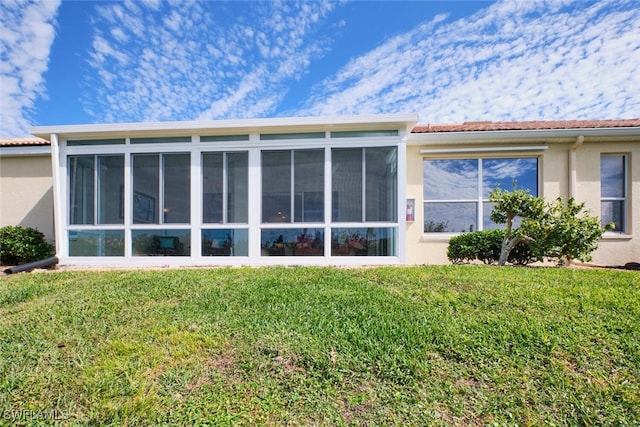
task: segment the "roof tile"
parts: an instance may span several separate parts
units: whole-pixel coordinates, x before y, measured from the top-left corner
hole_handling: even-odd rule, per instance
[[[51,145],[49,141],[36,137],[29,137],[27,138],[0,138],[0,146],[4,147],[21,146],[46,146]]]
[[[531,121],[509,122],[475,121],[471,121],[458,124],[434,124],[418,125],[413,128],[412,133],[464,132],[487,131],[528,130],[545,130],[568,129],[599,128],[636,127],[640,127],[640,119],[621,119],[619,120],[577,120],[555,121]]]

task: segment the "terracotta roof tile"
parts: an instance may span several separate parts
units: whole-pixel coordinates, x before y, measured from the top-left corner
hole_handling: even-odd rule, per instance
[[[49,141],[36,137],[29,137],[27,138],[0,138],[0,146],[4,147],[21,146],[46,146],[51,145]]]
[[[528,130],[545,130],[568,129],[597,128],[640,127],[640,119],[623,119],[619,120],[578,120],[556,121],[531,121],[509,122],[475,121],[466,122],[459,124],[434,124],[418,125],[413,128],[412,133],[464,132],[487,131]]]

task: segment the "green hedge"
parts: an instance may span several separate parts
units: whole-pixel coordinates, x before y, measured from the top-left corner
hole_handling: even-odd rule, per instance
[[[447,254],[449,260],[455,264],[460,264],[477,260],[481,261],[485,264],[493,264],[498,262],[500,255],[502,243],[504,239],[504,230],[498,229],[493,230],[479,231],[461,234],[450,239]],[[526,265],[535,260],[529,246],[525,243],[521,243],[514,248],[509,255],[508,262],[517,265]]]
[[[36,261],[52,256],[54,252],[53,246],[46,241],[44,234],[36,229],[28,227],[12,226],[0,227],[0,262],[9,265],[14,265]]]

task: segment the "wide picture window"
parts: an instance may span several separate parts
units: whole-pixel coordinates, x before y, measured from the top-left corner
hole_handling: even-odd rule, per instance
[[[496,228],[502,226],[492,222],[490,218],[492,207],[488,200],[489,193],[497,187],[505,190],[526,189],[534,196],[538,196],[538,158],[482,158],[480,159],[425,159],[423,163],[424,233],[445,232],[455,233]]]

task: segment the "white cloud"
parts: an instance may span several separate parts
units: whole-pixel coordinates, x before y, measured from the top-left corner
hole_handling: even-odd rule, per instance
[[[15,1],[3,0],[0,4],[0,38],[1,42],[0,59],[0,131],[2,137],[18,137],[27,136],[36,99],[46,95],[43,79],[43,74],[47,71],[50,50],[55,36],[55,19],[60,2],[59,0],[38,1]]]
[[[640,45],[637,34],[640,27],[640,12],[633,0],[586,3],[580,1],[528,2],[501,1],[465,19],[449,23],[441,16],[387,42],[368,53],[351,61],[332,77],[318,84],[300,114],[345,114],[420,111],[421,121],[438,123],[471,120],[502,120],[624,118],[640,116]]]
[[[108,3],[98,7],[90,64],[96,71],[95,81],[87,81],[84,97],[88,112],[106,111],[95,119],[110,121],[148,121],[252,117],[272,115],[287,91],[287,84],[305,73],[314,58],[321,54],[326,40],[317,34],[321,22],[334,7],[334,2],[252,2],[243,14],[237,13],[239,3],[233,4],[232,12],[227,10],[228,4],[213,2],[166,2],[146,4],[134,2]]]

